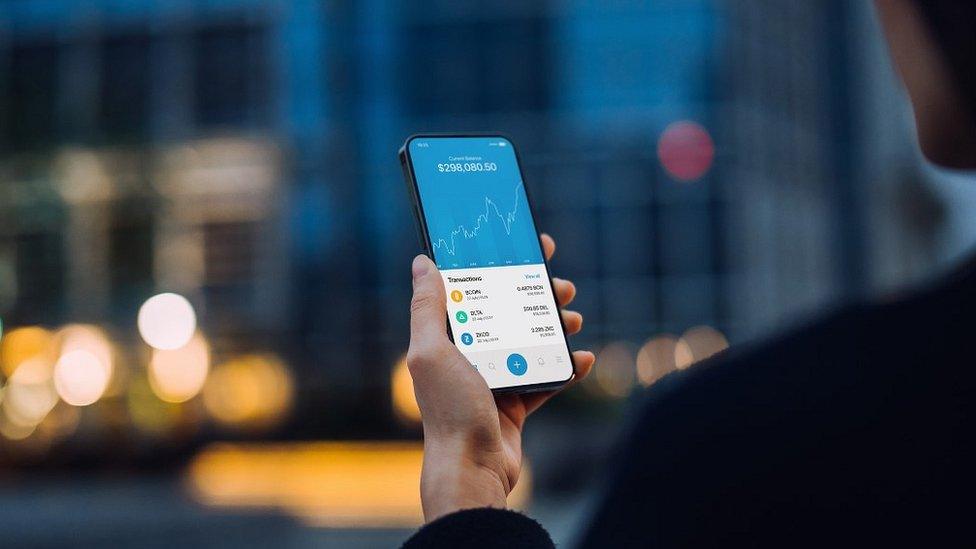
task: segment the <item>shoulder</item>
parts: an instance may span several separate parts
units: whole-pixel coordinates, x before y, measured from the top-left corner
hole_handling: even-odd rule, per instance
[[[646,542],[650,537],[663,545],[726,536],[787,535],[791,526],[815,528],[816,521],[846,520],[844,505],[861,513],[889,511],[908,494],[922,494],[941,481],[918,465],[937,461],[946,465],[939,474],[949,478],[970,461],[959,456],[958,442],[970,436],[972,369],[957,357],[967,346],[960,334],[976,324],[946,293],[930,292],[894,301],[848,306],[763,341],[742,345],[659,380],[641,396],[620,447],[585,542],[587,546],[612,538]]]

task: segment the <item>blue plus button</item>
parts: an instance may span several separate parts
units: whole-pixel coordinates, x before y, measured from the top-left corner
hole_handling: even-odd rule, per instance
[[[473,336],[469,333],[466,332],[461,334],[461,339],[462,343],[466,345],[470,345],[472,344],[474,340]]]
[[[527,370],[527,361],[522,355],[516,353],[510,354],[507,359],[507,366],[510,372],[516,376],[520,376],[525,374]]]

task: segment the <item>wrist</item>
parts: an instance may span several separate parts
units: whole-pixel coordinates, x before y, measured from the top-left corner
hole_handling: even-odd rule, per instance
[[[429,522],[458,510],[484,507],[505,508],[507,501],[507,495],[510,489],[507,477],[500,471],[479,459],[473,459],[462,444],[426,443],[421,482],[421,495],[425,520]]]

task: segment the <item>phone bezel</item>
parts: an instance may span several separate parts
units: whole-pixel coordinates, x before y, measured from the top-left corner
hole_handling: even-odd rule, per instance
[[[523,182],[528,209],[539,238],[539,229],[532,204],[531,194],[525,181],[521,158],[517,148],[510,137],[500,132],[492,132],[484,133],[475,132],[471,133],[425,133],[413,134],[407,137],[398,154],[411,201],[419,239],[424,254],[434,260],[432,252],[432,243],[429,233],[410,154],[410,144],[415,139],[461,138],[504,138],[511,146],[515,155],[518,170]],[[558,389],[572,381],[576,374],[576,367],[562,315],[558,314],[566,349],[570,360],[571,372],[567,379],[541,383],[511,386],[491,389],[494,394],[539,392]],[[554,288],[549,262],[545,255],[540,238],[539,243],[547,278],[548,276],[550,288]],[[446,323],[448,336],[453,344],[455,343],[449,319]],[[553,292],[552,299],[557,311],[561,310]]]

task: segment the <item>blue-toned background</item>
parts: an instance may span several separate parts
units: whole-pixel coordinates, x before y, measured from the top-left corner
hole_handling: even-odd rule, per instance
[[[420,438],[417,410],[403,359],[407,344],[411,258],[419,251],[396,152],[408,135],[420,132],[503,131],[518,145],[539,226],[558,240],[552,274],[575,281],[585,329],[571,344],[597,352],[595,374],[531,418],[524,443],[529,470],[513,503],[531,510],[562,544],[570,541],[605,472],[601,466],[636,397],[666,374],[716,350],[762,337],[838,303],[897,289],[938,272],[976,236],[976,187],[922,165],[916,152],[908,106],[887,60],[869,2],[778,0],[490,1],[412,0],[19,0],[0,2],[0,512],[4,543],[86,546],[167,541],[184,544],[393,546],[417,523]],[[147,342],[193,320],[184,310],[164,310],[138,329],[138,311],[152,296],[168,291],[187,297],[196,320],[196,340],[172,351],[154,350]],[[74,344],[85,347],[89,374],[55,384],[56,365]]]
[[[410,144],[410,156],[431,241],[435,260],[441,269],[539,263],[543,261],[536,230],[528,205],[525,188],[512,144],[506,139],[483,137],[461,138],[416,138]]]

